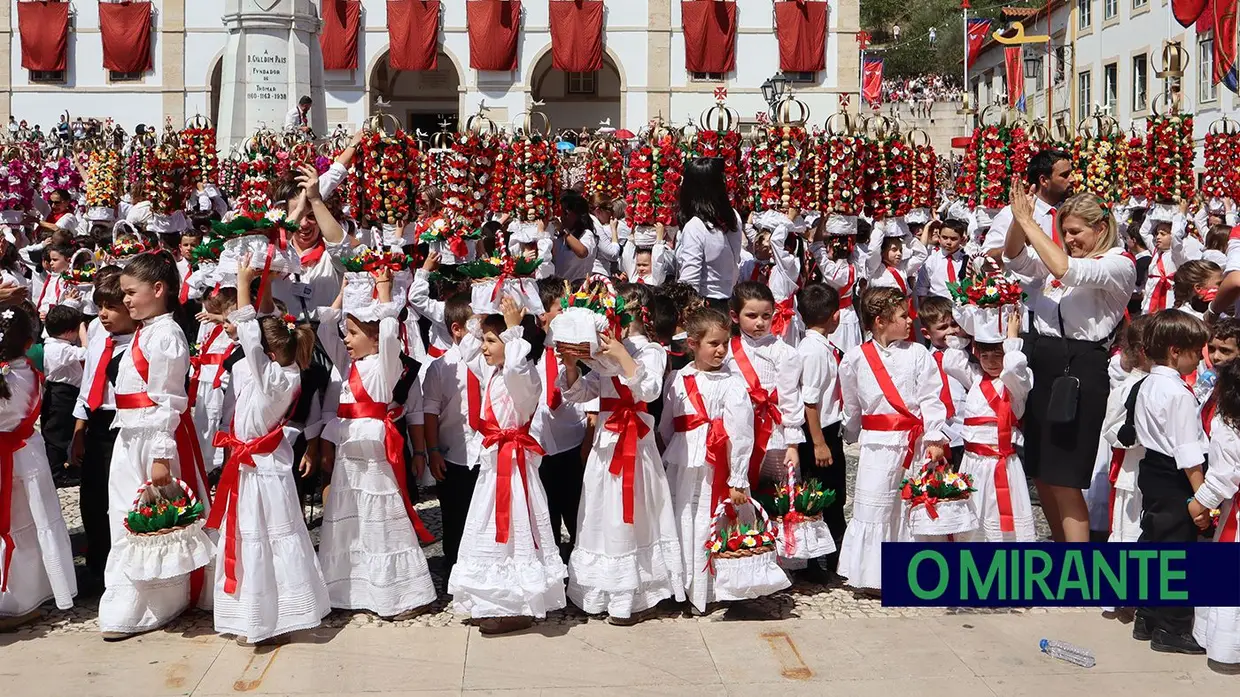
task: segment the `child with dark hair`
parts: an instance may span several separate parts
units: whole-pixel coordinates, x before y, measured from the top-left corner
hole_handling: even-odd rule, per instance
[[[1184,504],[1202,484],[1207,445],[1193,393],[1185,387],[1184,377],[1195,371],[1208,337],[1205,325],[1198,319],[1178,310],[1171,309],[1157,313],[1145,327],[1143,334],[1145,353],[1153,364],[1149,376],[1133,388],[1135,399],[1130,396],[1128,409],[1136,440],[1146,448],[1138,466],[1137,483],[1142,499],[1142,509],[1140,542],[1165,543],[1185,543],[1197,540],[1197,529]],[[1171,607],[1142,607],[1137,609],[1133,632],[1134,639],[1150,641],[1155,651],[1196,654],[1205,653],[1192,636],[1193,611],[1189,608]]]
[[[546,343],[536,365],[542,384],[540,399],[530,433],[542,446],[545,454],[538,472],[546,494],[552,532],[557,546],[565,543],[563,529],[567,529],[567,549],[571,550],[577,538],[577,515],[584,475],[582,445],[586,435],[586,415],[582,405],[563,399],[557,382],[565,367],[550,341]],[[567,291],[567,282],[557,277],[538,280],[541,302],[545,312],[537,319],[544,336],[552,321],[561,311],[561,302]]]
[[[854,221],[851,217],[831,215],[819,223],[822,228],[810,249],[811,256],[815,259],[824,282],[836,290],[839,296],[840,314],[839,325],[829,338],[834,345],[846,352],[862,342],[862,333],[857,313],[854,307],[854,297],[858,290],[859,267],[868,252],[865,247],[856,245],[857,229],[864,221]]]
[[[149,479],[156,488],[170,484],[173,477],[184,479],[205,506],[209,500],[205,471],[188,412],[187,378],[191,367],[187,341],[173,314],[180,308],[177,296],[180,280],[173,257],[167,252],[149,252],[135,256],[120,275],[120,285],[132,319],[141,323],[127,351],[120,359],[115,383],[117,412],[114,422],[118,432],[109,475],[109,502],[113,552],[109,556],[105,574],[106,590],[99,605],[99,624],[105,640],[120,640],[164,626],[200,598],[191,598],[191,573],[182,573],[155,581],[133,581],[126,560],[140,557],[138,550],[128,553],[132,540],[124,527],[125,517],[132,506],[133,496]]]
[[[117,436],[112,424],[116,413],[116,402],[113,386],[115,373],[109,374],[127,349],[137,326],[124,304],[124,295],[119,282],[121,268],[108,265],[95,273],[93,303],[98,309],[98,315],[87,328],[86,352],[81,384],[74,407],[75,426],[70,451],[70,460],[81,468],[79,504],[86,541],[85,564],[100,592],[103,588],[104,572],[111,545],[108,514],[108,484],[110,464]]]
[[[913,321],[908,316],[907,297],[896,287],[871,287],[862,295],[860,307],[863,326],[874,338],[846,354],[839,369],[846,419],[844,438],[861,444],[852,517],[840,549],[839,574],[857,589],[881,590],[882,542],[912,541],[903,518],[899,491],[902,479],[916,474],[924,464],[945,458],[948,444],[942,432],[946,414],[941,397],[943,382],[933,358],[922,345],[909,341]]]
[[[961,331],[954,317],[952,300],[938,295],[930,295],[922,299],[919,314],[922,336],[927,341],[944,385],[940,398],[947,412],[944,434],[948,439],[951,450],[951,463],[959,465],[963,456],[963,419],[960,415],[972,384],[982,374],[976,364],[971,362],[966,351],[948,351],[954,346],[967,345],[968,336],[961,336]]]
[[[1201,403],[1201,421],[1207,437],[1211,436],[1211,429],[1217,407],[1218,391],[1217,385],[1210,385],[1207,375],[1217,375],[1221,370],[1222,366],[1240,357],[1240,320],[1230,317],[1219,317],[1209,327],[1209,337],[1206,356],[1207,369],[1204,375],[1200,376],[1195,387],[1198,399]]]
[[[66,290],[61,274],[70,269],[71,261],[75,249],[70,242],[50,245],[43,250],[43,265],[45,274],[35,296],[35,306],[40,318],[45,318],[52,307],[60,303]]]
[[[1176,270],[1173,279],[1173,307],[1202,320],[1210,302],[1215,296],[1222,281],[1222,268],[1213,262],[1198,259],[1186,261]]]
[[[1135,442],[1125,444],[1118,441],[1118,432],[1125,422],[1129,397],[1135,387],[1148,376],[1152,365],[1145,351],[1143,333],[1153,316],[1141,315],[1132,319],[1120,332],[1119,369],[1124,374],[1110,389],[1100,440],[1094,480],[1089,495],[1091,529],[1110,542],[1136,542],[1141,535],[1141,496],[1137,484],[1137,467],[1144,455],[1144,447]]]
[[[1188,502],[1188,512],[1200,530],[1209,528],[1211,511],[1218,510],[1219,514],[1214,542],[1235,544],[1240,542],[1240,423],[1240,361],[1231,360],[1217,365],[1217,412],[1212,418],[1209,453],[1209,468],[1194,495]],[[1240,607],[1198,607],[1195,612],[1192,638],[1206,651],[1208,667],[1216,672],[1229,675],[1240,675]]]
[[[826,490],[835,490],[836,499],[822,514],[831,531],[837,549],[824,560],[827,571],[834,572],[838,565],[838,551],[846,529],[844,506],[847,499],[846,463],[841,430],[843,415],[843,402],[839,378],[839,363],[845,354],[828,339],[838,327],[840,316],[840,295],[836,289],[826,284],[809,284],[798,293],[797,300],[800,315],[806,327],[806,335],[797,348],[802,368],[800,389],[805,411],[805,441],[798,446],[802,478],[818,480]]]
[[[803,440],[804,409],[800,395],[801,365],[796,350],[770,331],[775,310],[774,296],[766,285],[747,281],[736,285],[729,303],[731,319],[737,330],[730,343],[729,369],[743,377],[754,405],[754,423],[755,441],[749,469],[750,486],[759,491],[760,478],[778,484],[785,481],[787,469],[799,465],[798,446]]]
[[[68,452],[74,429],[73,409],[82,383],[83,363],[86,356],[86,330],[81,312],[67,305],[56,305],[49,310],[44,327],[47,337],[44,343],[43,364],[45,378],[42,413],[40,425],[47,452],[47,458],[55,479],[74,485],[78,482],[76,474],[65,480],[66,469],[70,467]]]
[[[71,544],[39,434],[34,430],[40,411],[39,375],[24,355],[33,343],[34,320],[22,306],[0,309],[0,433],[0,456],[13,464],[0,481],[0,491],[9,510],[0,522],[0,612],[0,623],[10,628],[37,620],[40,616],[39,607],[53,597],[59,610],[72,608],[77,589]]]

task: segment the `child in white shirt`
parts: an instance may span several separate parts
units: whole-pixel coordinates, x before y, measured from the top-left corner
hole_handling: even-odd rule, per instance
[[[86,352],[86,330],[81,312],[66,305],[55,305],[48,313],[44,328],[48,336],[44,344],[43,366],[46,380],[42,396],[43,402],[40,425],[47,452],[48,463],[57,480],[69,465],[68,451],[73,434],[75,420],[73,416],[74,405],[81,387],[83,368]]]

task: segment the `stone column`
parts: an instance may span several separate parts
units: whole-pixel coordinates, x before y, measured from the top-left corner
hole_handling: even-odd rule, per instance
[[[321,64],[318,59],[317,37],[321,24],[312,0],[226,0],[224,22],[229,36],[223,58],[219,120],[219,144],[222,151],[242,141],[262,126],[280,132],[287,111],[293,107],[301,96],[310,95],[315,101],[309,124],[320,134],[327,130],[323,97]]]

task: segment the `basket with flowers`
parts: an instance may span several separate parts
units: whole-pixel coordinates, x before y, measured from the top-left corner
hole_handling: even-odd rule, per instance
[[[109,246],[105,255],[110,264],[125,265],[130,260],[138,255],[152,250],[139,240],[129,239],[119,239]]]
[[[479,258],[457,266],[456,272],[471,281],[471,307],[476,314],[497,314],[501,312],[500,303],[503,296],[511,297],[523,306],[529,313],[537,315],[544,312],[534,275],[542,259],[531,260],[524,257],[493,256]]]
[[[73,287],[93,284],[93,280],[95,276],[96,270],[93,266],[86,266],[79,268],[70,268],[60,274],[63,284]]]
[[[565,294],[561,301],[561,311],[551,322],[550,333],[560,354],[585,360],[593,357],[598,351],[600,334],[619,335],[618,329],[627,323],[630,317],[626,310],[625,299],[617,293],[610,279],[601,275],[596,275],[584,280],[575,292],[565,281]]]
[[[1025,295],[1019,283],[1014,277],[997,273],[981,273],[964,277],[957,282],[948,282],[947,287],[955,306],[953,312],[957,323],[976,341],[982,343],[1002,343],[1007,335],[1008,317],[1025,301]]]
[[[781,559],[811,559],[836,552],[836,545],[829,528],[823,519],[823,511],[834,502],[836,495],[833,490],[825,490],[820,482],[812,479],[804,483],[797,481],[795,467],[789,467],[787,481],[777,489],[769,504],[770,511],[780,532],[778,543],[778,554]]]
[[[715,598],[722,601],[753,599],[774,593],[790,586],[790,581],[777,562],[778,530],[762,507],[751,500],[740,506],[734,506],[728,499],[719,503],[714,512],[711,533],[705,543],[708,556],[708,569],[714,577]]]
[[[377,299],[376,279],[384,268],[390,272],[393,284],[392,288],[393,298],[403,297],[413,280],[407,271],[410,265],[410,260],[403,252],[380,249],[371,249],[365,246],[355,247],[350,256],[342,258],[341,262],[345,270],[345,283],[342,302],[345,313],[373,304]]]
[[[977,529],[979,522],[977,514],[970,497],[974,490],[971,475],[954,472],[945,464],[928,463],[916,476],[902,480],[900,495],[907,513],[911,534],[925,536],[963,534]]]
[[[170,484],[156,487],[149,480],[141,487],[124,522],[128,535],[112,550],[124,562],[121,566],[133,581],[150,581],[173,578],[206,566],[213,558],[213,545],[204,531],[205,508],[185,481],[173,478]]]
[[[1194,131],[1192,115],[1175,113],[1168,115],[1155,115],[1147,118],[1146,158],[1149,175],[1148,187],[1149,195],[1154,203],[1173,204],[1191,200],[1194,194]]]

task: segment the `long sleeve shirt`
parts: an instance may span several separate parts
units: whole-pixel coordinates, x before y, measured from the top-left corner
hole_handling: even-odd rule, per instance
[[[680,232],[676,249],[676,259],[679,269],[679,281],[694,287],[701,297],[713,299],[728,299],[737,281],[738,269],[741,258],[742,236],[740,220],[738,215],[735,233],[722,231],[696,218],[689,220]]]
[[[666,465],[694,468],[707,466],[707,441],[710,425],[706,423],[690,431],[678,432],[674,426],[677,417],[694,415],[698,413],[696,406],[689,398],[685,382],[686,375],[693,377],[705,407],[707,420],[721,419],[730,443],[728,462],[728,486],[735,488],[749,488],[748,465],[754,443],[753,426],[753,409],[744,380],[724,367],[717,371],[701,372],[691,364],[676,372],[669,380],[663,394],[664,407],[660,418],[659,431],[666,448],[662,456]]]
[[[1029,294],[1027,302],[1034,315],[1033,328],[1040,336],[1060,337],[1060,316],[1068,339],[1096,342],[1109,339],[1122,320],[1136,280],[1136,264],[1132,257],[1119,248],[1111,248],[1098,257],[1069,258],[1067,272],[1061,279],[1055,280],[1030,248],[1026,246],[1015,258],[1005,259],[1008,268],[1040,283],[1041,292]]]
[[[946,410],[940,398],[942,383],[936,363],[927,349],[919,344],[901,341],[891,343],[886,348],[874,341],[878,354],[898,393],[909,411],[922,419],[924,426],[924,440],[930,442],[942,442]],[[845,438],[866,445],[903,446],[907,443],[906,431],[890,431],[861,430],[861,418],[866,415],[885,415],[898,413],[891,405],[870,368],[860,346],[849,351],[840,366],[840,375],[846,418],[844,429]]]

